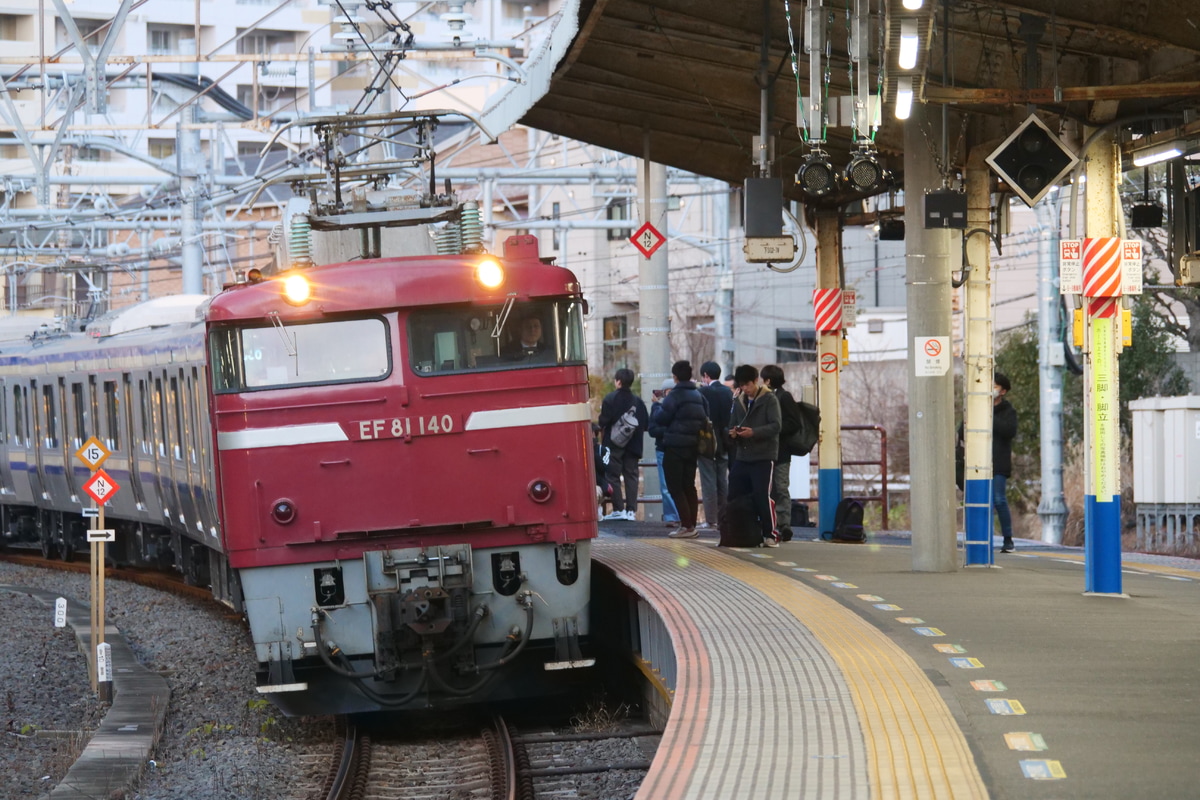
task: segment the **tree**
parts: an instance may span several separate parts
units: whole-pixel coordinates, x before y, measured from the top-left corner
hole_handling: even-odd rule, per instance
[[[1135,297],[1132,304],[1132,346],[1123,348],[1119,356],[1120,398],[1119,422],[1123,439],[1132,436],[1132,415],[1128,402],[1145,397],[1186,395],[1191,391],[1190,381],[1172,360],[1175,321],[1164,318],[1155,297],[1149,294]],[[1014,467],[1016,474],[1022,475],[1024,485],[1036,485],[1040,480],[1040,444],[1038,344],[1036,319],[1005,333],[997,344],[995,368],[1009,377],[1013,387],[1009,399],[1018,410],[1018,438],[1013,442]],[[1083,441],[1084,416],[1083,376],[1064,370],[1062,393],[1064,451],[1078,451]]]

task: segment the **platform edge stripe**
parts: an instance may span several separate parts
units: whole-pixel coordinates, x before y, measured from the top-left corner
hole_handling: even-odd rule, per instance
[[[711,705],[712,671],[700,631],[686,610],[666,587],[650,582],[639,581],[635,575],[617,570],[642,569],[647,565],[631,563],[636,555],[626,550],[626,559],[619,558],[619,553],[596,554],[593,550],[593,558],[614,568],[619,579],[646,600],[659,615],[671,638],[675,653],[677,673],[675,697],[683,703],[673,702],[658,750],[668,754],[668,758],[654,758],[635,798],[642,800],[675,800],[686,796],[689,784],[696,771],[696,760],[703,743],[703,732]]]
[[[485,410],[471,412],[465,425],[465,430],[470,431],[562,423],[591,421],[591,410],[589,404],[585,403]]]
[[[846,709],[842,712],[815,715],[821,718],[815,730],[806,729],[800,739],[803,744],[798,770],[796,761],[779,762],[779,752],[772,755],[761,752],[747,761],[728,765],[737,770],[741,793],[718,793],[724,782],[712,783],[709,777],[716,763],[710,758],[707,772],[693,777],[688,798],[773,797],[811,797],[870,798],[869,752],[864,739],[852,691],[834,657],[808,628],[799,623],[795,613],[785,608],[752,583],[733,576],[723,569],[711,569],[712,578],[704,584],[710,588],[725,586],[726,598],[729,590],[753,596],[756,607],[794,627],[800,639],[806,641],[827,665],[829,679],[836,681],[839,698],[844,698]],[[696,543],[660,539],[642,540],[642,546],[655,546],[673,564],[685,559],[690,569],[708,569],[715,562],[697,557]],[[826,741],[825,734],[844,744],[853,755],[846,770],[826,763],[814,767],[807,762],[810,746]],[[721,746],[719,732],[726,720],[724,716],[708,727],[703,738],[706,747]],[[708,642],[715,672],[721,660],[717,652],[728,644],[724,637]],[[663,581],[669,591],[681,582],[678,570],[666,575]],[[730,686],[715,677],[713,686],[738,689],[743,685]],[[702,635],[714,621],[706,618],[700,621]],[[730,559],[731,555],[710,551],[709,558]],[[758,794],[746,794],[744,788],[754,785]],[[686,586],[695,588],[694,578],[687,581]],[[791,781],[800,782],[799,795]],[[738,675],[749,675],[750,669],[742,669]],[[782,794],[783,787],[789,787],[792,793]],[[713,707],[715,713],[718,703],[714,694]]]
[[[1162,573],[1195,579],[1200,579],[1200,569],[1190,569],[1157,563],[1131,560],[1123,558],[1121,565],[1123,569],[1130,568],[1144,569],[1148,572]],[[1027,555],[1038,558],[1048,558],[1061,559],[1081,564],[1085,563],[1085,556],[1081,554],[1069,553],[1028,553]]]
[[[896,643],[855,613],[820,592],[792,578],[724,554],[700,551],[691,557],[737,579],[749,582],[804,623],[840,666],[853,695],[872,763],[871,797],[908,797],[988,798],[988,794],[965,737],[943,699],[918,665]],[[905,736],[904,764],[897,762],[897,749],[888,746],[895,734]],[[891,760],[893,780],[884,775],[879,758]],[[914,749],[907,748],[909,738],[918,746]]]

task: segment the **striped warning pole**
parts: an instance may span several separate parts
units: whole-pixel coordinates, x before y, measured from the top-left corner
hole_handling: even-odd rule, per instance
[[[1083,292],[1088,323],[1085,328],[1089,353],[1085,375],[1085,397],[1088,456],[1086,468],[1085,517],[1085,554],[1086,592],[1090,594],[1122,595],[1119,453],[1119,373],[1116,359],[1120,329],[1119,301],[1122,285],[1121,263],[1122,243],[1118,236],[1083,239]]]
[[[813,294],[815,328],[818,342],[818,402],[821,412],[820,435],[818,449],[818,504],[819,532],[832,531],[836,509],[843,496],[843,483],[840,435],[840,373],[842,354],[842,296],[839,273],[841,238],[840,220],[836,213],[817,212],[815,223],[817,243],[816,254],[816,288]]]

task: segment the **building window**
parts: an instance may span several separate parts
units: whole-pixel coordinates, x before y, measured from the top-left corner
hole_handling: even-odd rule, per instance
[[[181,52],[181,42],[185,40],[194,41],[194,28],[189,26],[169,25],[147,25],[147,44],[150,55],[162,55],[177,54]]]
[[[74,157],[76,161],[97,162],[107,160],[108,151],[99,148],[87,146],[80,146],[75,149]]]
[[[630,200],[626,198],[609,200],[606,206],[606,215],[608,220],[626,221],[630,219]],[[625,241],[631,238],[633,232],[632,228],[611,228],[606,231],[608,241]]]
[[[75,18],[76,26],[82,38],[86,41],[89,51],[95,54],[104,40],[104,34],[97,33],[102,26],[108,23],[104,20],[83,19]],[[55,21],[55,29],[56,45],[60,48],[74,44],[64,24],[60,19]]]
[[[243,36],[237,43],[237,53],[242,54],[273,54],[294,52],[295,38],[294,33],[285,31],[257,29]],[[241,34],[245,29],[239,29],[237,33]]]
[[[21,41],[23,32],[27,35],[33,31],[29,30],[32,26],[24,23],[33,21],[31,16],[11,14],[0,14],[0,40],[11,41]]]
[[[603,321],[603,371],[605,375],[611,375],[616,369],[629,366],[628,323],[627,316],[622,316],[606,317]]]
[[[817,354],[817,340],[815,330],[799,329],[776,329],[776,363],[815,362]]]
[[[176,152],[176,142],[174,139],[156,138],[150,138],[147,143],[148,149],[148,154],[152,157],[160,159],[171,158],[175,156]]]

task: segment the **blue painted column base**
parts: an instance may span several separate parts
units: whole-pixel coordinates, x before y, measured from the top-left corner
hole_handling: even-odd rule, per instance
[[[829,532],[833,530],[836,509],[842,498],[842,469],[820,469],[818,475],[819,529],[818,533]]]
[[[1120,496],[1115,496],[1110,502],[1098,502],[1095,495],[1087,495],[1085,501],[1085,557],[1086,591],[1090,593],[1122,594]]]
[[[992,565],[994,561],[992,542],[992,483],[990,479],[972,479],[966,481],[964,501],[965,511],[965,564],[969,566],[974,565]]]

